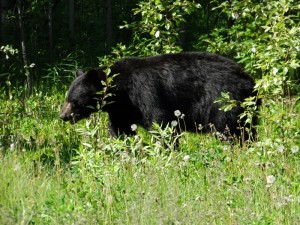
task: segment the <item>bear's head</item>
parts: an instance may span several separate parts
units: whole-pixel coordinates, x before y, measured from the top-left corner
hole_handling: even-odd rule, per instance
[[[60,114],[60,118],[65,121],[70,121],[72,124],[84,118],[86,118],[92,113],[97,111],[97,106],[101,99],[101,93],[100,93],[104,86],[101,82],[106,80],[106,75],[103,71],[103,66],[102,68],[92,69],[85,73],[81,70],[76,70],[76,78],[71,85],[67,93],[64,105],[61,110]]]

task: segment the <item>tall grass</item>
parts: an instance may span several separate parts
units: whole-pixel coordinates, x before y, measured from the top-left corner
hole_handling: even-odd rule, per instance
[[[138,128],[138,135],[133,137],[109,138],[106,126],[107,119],[105,113],[99,113],[75,125],[65,124],[58,119],[58,112],[64,96],[56,93],[51,94],[37,93],[25,104],[14,98],[6,100],[2,95],[0,121],[1,126],[0,203],[0,224],[297,224],[300,220],[300,201],[299,130],[300,124],[298,99],[291,99],[261,108],[260,126],[258,128],[259,141],[243,147],[218,140],[213,135],[184,133],[180,140],[179,150],[172,150],[174,139],[171,127],[164,129],[156,125],[151,134]],[[272,121],[272,110],[283,114],[282,121]]]

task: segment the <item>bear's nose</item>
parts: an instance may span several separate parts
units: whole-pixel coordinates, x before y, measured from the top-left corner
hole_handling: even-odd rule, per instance
[[[65,119],[65,115],[61,114],[60,114],[59,118],[63,120]]]
[[[59,117],[61,119],[64,121],[68,121],[69,119],[67,115],[65,114],[67,113],[61,113]]]

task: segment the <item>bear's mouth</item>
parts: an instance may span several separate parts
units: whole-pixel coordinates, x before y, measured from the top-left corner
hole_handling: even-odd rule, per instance
[[[88,118],[91,113],[97,111],[96,107],[88,106],[77,105],[77,107],[75,111],[73,106],[70,104],[72,103],[66,102],[60,113],[60,119],[61,119],[66,122],[70,121],[70,124],[74,124],[83,119]]]
[[[68,120],[71,125],[72,123],[72,125],[76,123],[82,119],[85,118],[85,117],[79,114],[74,114],[70,115],[70,116],[69,120]]]
[[[88,117],[88,115],[82,114],[72,114],[74,113],[71,114],[66,117],[61,118],[64,122],[68,122],[69,120],[69,123],[73,125],[74,124],[83,119]]]
[[[60,120],[61,118],[64,122],[68,122],[69,120],[70,124],[74,124],[80,120],[80,115],[76,114],[78,115],[71,113],[72,114],[68,114],[66,115],[65,113],[61,113],[60,116]]]

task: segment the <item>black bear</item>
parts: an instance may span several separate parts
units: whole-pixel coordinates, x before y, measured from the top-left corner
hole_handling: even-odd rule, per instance
[[[238,106],[227,112],[220,110],[220,103],[215,103],[216,99],[221,97],[221,92],[229,92],[230,98],[240,102],[253,94],[254,80],[246,73],[236,63],[229,59],[215,54],[204,52],[188,52],[186,53],[168,54],[151,57],[141,58],[134,57],[121,59],[110,67],[110,75],[117,74],[113,79],[111,87],[103,91],[107,77],[105,71],[106,67],[96,68],[84,73],[80,70],[76,71],[77,78],[73,82],[67,94],[66,100],[60,115],[61,119],[74,123],[83,118],[87,117],[92,113],[97,111],[97,107],[105,95],[111,95],[109,104],[105,104],[101,109],[109,114],[109,130],[112,135],[125,134],[134,134],[131,128],[131,124],[138,124],[149,130],[154,122],[161,124],[166,124],[176,119],[174,112],[178,110],[185,115],[184,121],[186,130],[195,132],[199,123],[203,127],[202,131],[207,132],[211,131],[211,124],[213,124],[216,131],[222,133],[226,130],[238,137],[242,136],[239,127],[244,125],[242,120],[239,124],[239,115],[243,112],[243,108]]]

